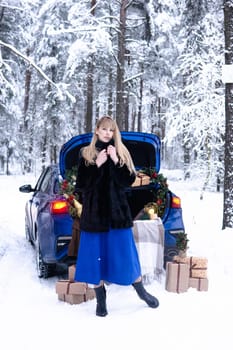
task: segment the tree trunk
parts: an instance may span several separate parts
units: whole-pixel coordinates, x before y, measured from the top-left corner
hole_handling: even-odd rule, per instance
[[[57,108],[59,103],[60,102],[56,99],[53,104],[51,104],[49,125],[50,124],[51,125],[50,138],[50,163],[55,164],[56,164],[58,160],[57,143],[58,137],[59,131],[58,133],[59,127],[57,117]],[[51,75],[52,81],[55,81],[56,79],[57,74],[57,70],[56,66],[52,66],[51,69]],[[55,46],[52,51],[53,55],[51,56],[55,56],[56,52]],[[51,91],[52,88],[50,82],[47,90]]]
[[[111,116],[113,115],[113,97],[112,86],[113,76],[111,68],[110,67],[109,77],[109,81],[108,98],[108,115]]]
[[[28,151],[28,154],[25,158],[25,159],[23,167],[24,167],[23,171],[29,174],[32,170],[32,156],[33,148],[32,131],[30,126],[29,125],[28,115],[29,101],[30,94],[31,80],[32,72],[30,68],[30,67],[26,69],[25,78],[25,90],[23,112],[23,132],[26,143],[25,147],[26,147]],[[29,53],[29,49],[26,50],[26,55],[29,56],[30,52]]]
[[[117,84],[116,89],[117,87],[116,96],[116,120],[120,130],[125,130],[125,111],[124,88],[124,76],[125,54],[125,41],[126,19],[126,13],[128,2],[128,0],[123,0],[121,1],[120,10],[120,25],[118,35],[118,54],[117,59],[118,57],[117,72]]]
[[[224,229],[227,227],[233,228],[233,82],[231,83],[226,83],[225,90],[225,154],[224,163],[225,167],[224,178],[224,189],[223,212],[223,223],[222,228]],[[224,18],[225,40],[225,63],[229,65],[229,64],[233,65],[233,9],[231,1],[224,1]]]
[[[24,126],[27,130],[28,126],[27,120],[26,118],[26,114],[28,110],[29,104],[30,87],[31,83],[31,77],[32,73],[30,68],[28,68],[26,69],[25,80],[25,88],[24,105],[23,111],[24,113]],[[28,57],[30,53],[28,48],[26,52],[27,54]]]
[[[124,126],[124,130],[127,131],[129,130],[129,92],[128,90],[127,95],[124,99],[124,112],[125,116],[124,119],[125,121]]]
[[[46,169],[45,168],[46,162],[46,158],[47,142],[47,131],[45,127],[44,131],[44,135],[42,136],[41,145],[41,156],[42,170]]]
[[[183,145],[184,167],[184,178],[187,179],[190,177],[189,167],[190,163],[190,147],[188,142],[184,142]],[[184,140],[185,138],[185,133],[183,136]]]
[[[114,80],[113,78],[114,74],[112,64],[109,68],[108,79],[109,84],[108,87],[108,99],[107,110],[107,114],[110,116],[114,116],[113,95]],[[114,14],[111,6],[109,3],[109,34],[112,38],[113,34],[113,30],[111,29],[115,26],[113,26],[113,22]]]
[[[85,129],[85,132],[90,132],[92,131],[92,127],[93,107],[93,77],[94,69],[93,62],[93,58],[92,54],[89,58],[88,66],[87,79],[87,95],[86,99],[87,103],[86,108]]]
[[[52,131],[51,135],[52,137],[50,151],[50,163],[55,164],[57,163],[58,159],[58,154],[56,141],[58,133],[57,116],[55,115],[54,114],[51,118]]]
[[[140,78],[140,83],[139,94],[139,98],[138,115],[138,124],[137,131],[142,131],[142,107],[143,91],[143,75],[141,75]],[[144,71],[144,68],[142,63],[141,68],[141,73],[145,72]]]
[[[85,126],[85,132],[91,132],[92,130],[93,109],[93,87],[94,67],[93,63],[94,59],[94,55],[90,55],[89,58],[87,74],[87,88],[86,107]],[[91,13],[93,17],[95,13],[96,0],[91,0]]]

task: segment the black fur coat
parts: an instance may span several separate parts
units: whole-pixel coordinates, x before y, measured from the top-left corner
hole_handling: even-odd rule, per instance
[[[81,156],[79,161],[76,184],[76,191],[81,194],[81,200],[83,207],[80,222],[80,226],[81,230],[92,232],[107,232],[111,226],[111,228],[127,228],[133,225],[131,214],[126,195],[125,188],[131,186],[135,179],[135,175],[130,173],[126,165],[120,168],[119,164],[115,165],[113,161],[109,158],[103,165],[98,168],[95,164],[87,166],[83,157]],[[107,146],[103,144],[102,148]]]

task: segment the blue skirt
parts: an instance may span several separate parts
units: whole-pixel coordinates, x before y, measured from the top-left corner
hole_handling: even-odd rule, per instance
[[[111,283],[123,285],[130,285],[141,276],[141,268],[135,243],[132,230],[130,227],[125,229],[110,229],[107,233],[99,232],[95,233],[91,232],[81,231],[80,241],[76,266],[75,281],[98,285],[102,280]]]

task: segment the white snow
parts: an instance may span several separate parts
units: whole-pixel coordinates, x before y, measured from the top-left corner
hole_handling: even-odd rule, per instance
[[[31,246],[26,242],[24,234],[24,205],[29,196],[18,191],[19,186],[26,183],[35,184],[34,176],[0,176],[1,205],[0,218],[0,306],[1,334],[0,341],[2,350],[81,349],[157,349],[164,350],[171,349],[208,350],[231,349],[233,342],[232,324],[231,320],[233,309],[233,230],[229,229],[222,231],[222,193],[206,192],[202,201],[199,199],[200,195],[195,183],[181,181],[171,173],[167,174],[170,188],[181,197],[186,228],[190,241],[189,255],[208,257],[208,266],[209,288],[208,292],[200,292],[190,288],[188,292],[179,294],[167,292],[164,287],[165,275],[160,283],[156,281],[146,286],[147,290],[159,298],[160,304],[159,309],[150,309],[139,299],[131,286],[127,287],[112,285],[107,286],[108,316],[102,318],[95,316],[95,299],[79,305],[72,305],[59,301],[55,292],[55,283],[58,277],[45,280],[37,278],[34,259],[34,252]]]

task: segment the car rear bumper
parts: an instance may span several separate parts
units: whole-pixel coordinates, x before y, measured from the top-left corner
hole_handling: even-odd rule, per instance
[[[72,237],[72,228],[73,222],[72,218],[68,215],[64,215],[56,216],[54,215],[51,224],[50,222],[50,227],[44,227],[40,226],[41,228],[39,235],[40,246],[42,258],[45,263],[55,263],[62,262],[67,259],[68,252],[68,248]]]

